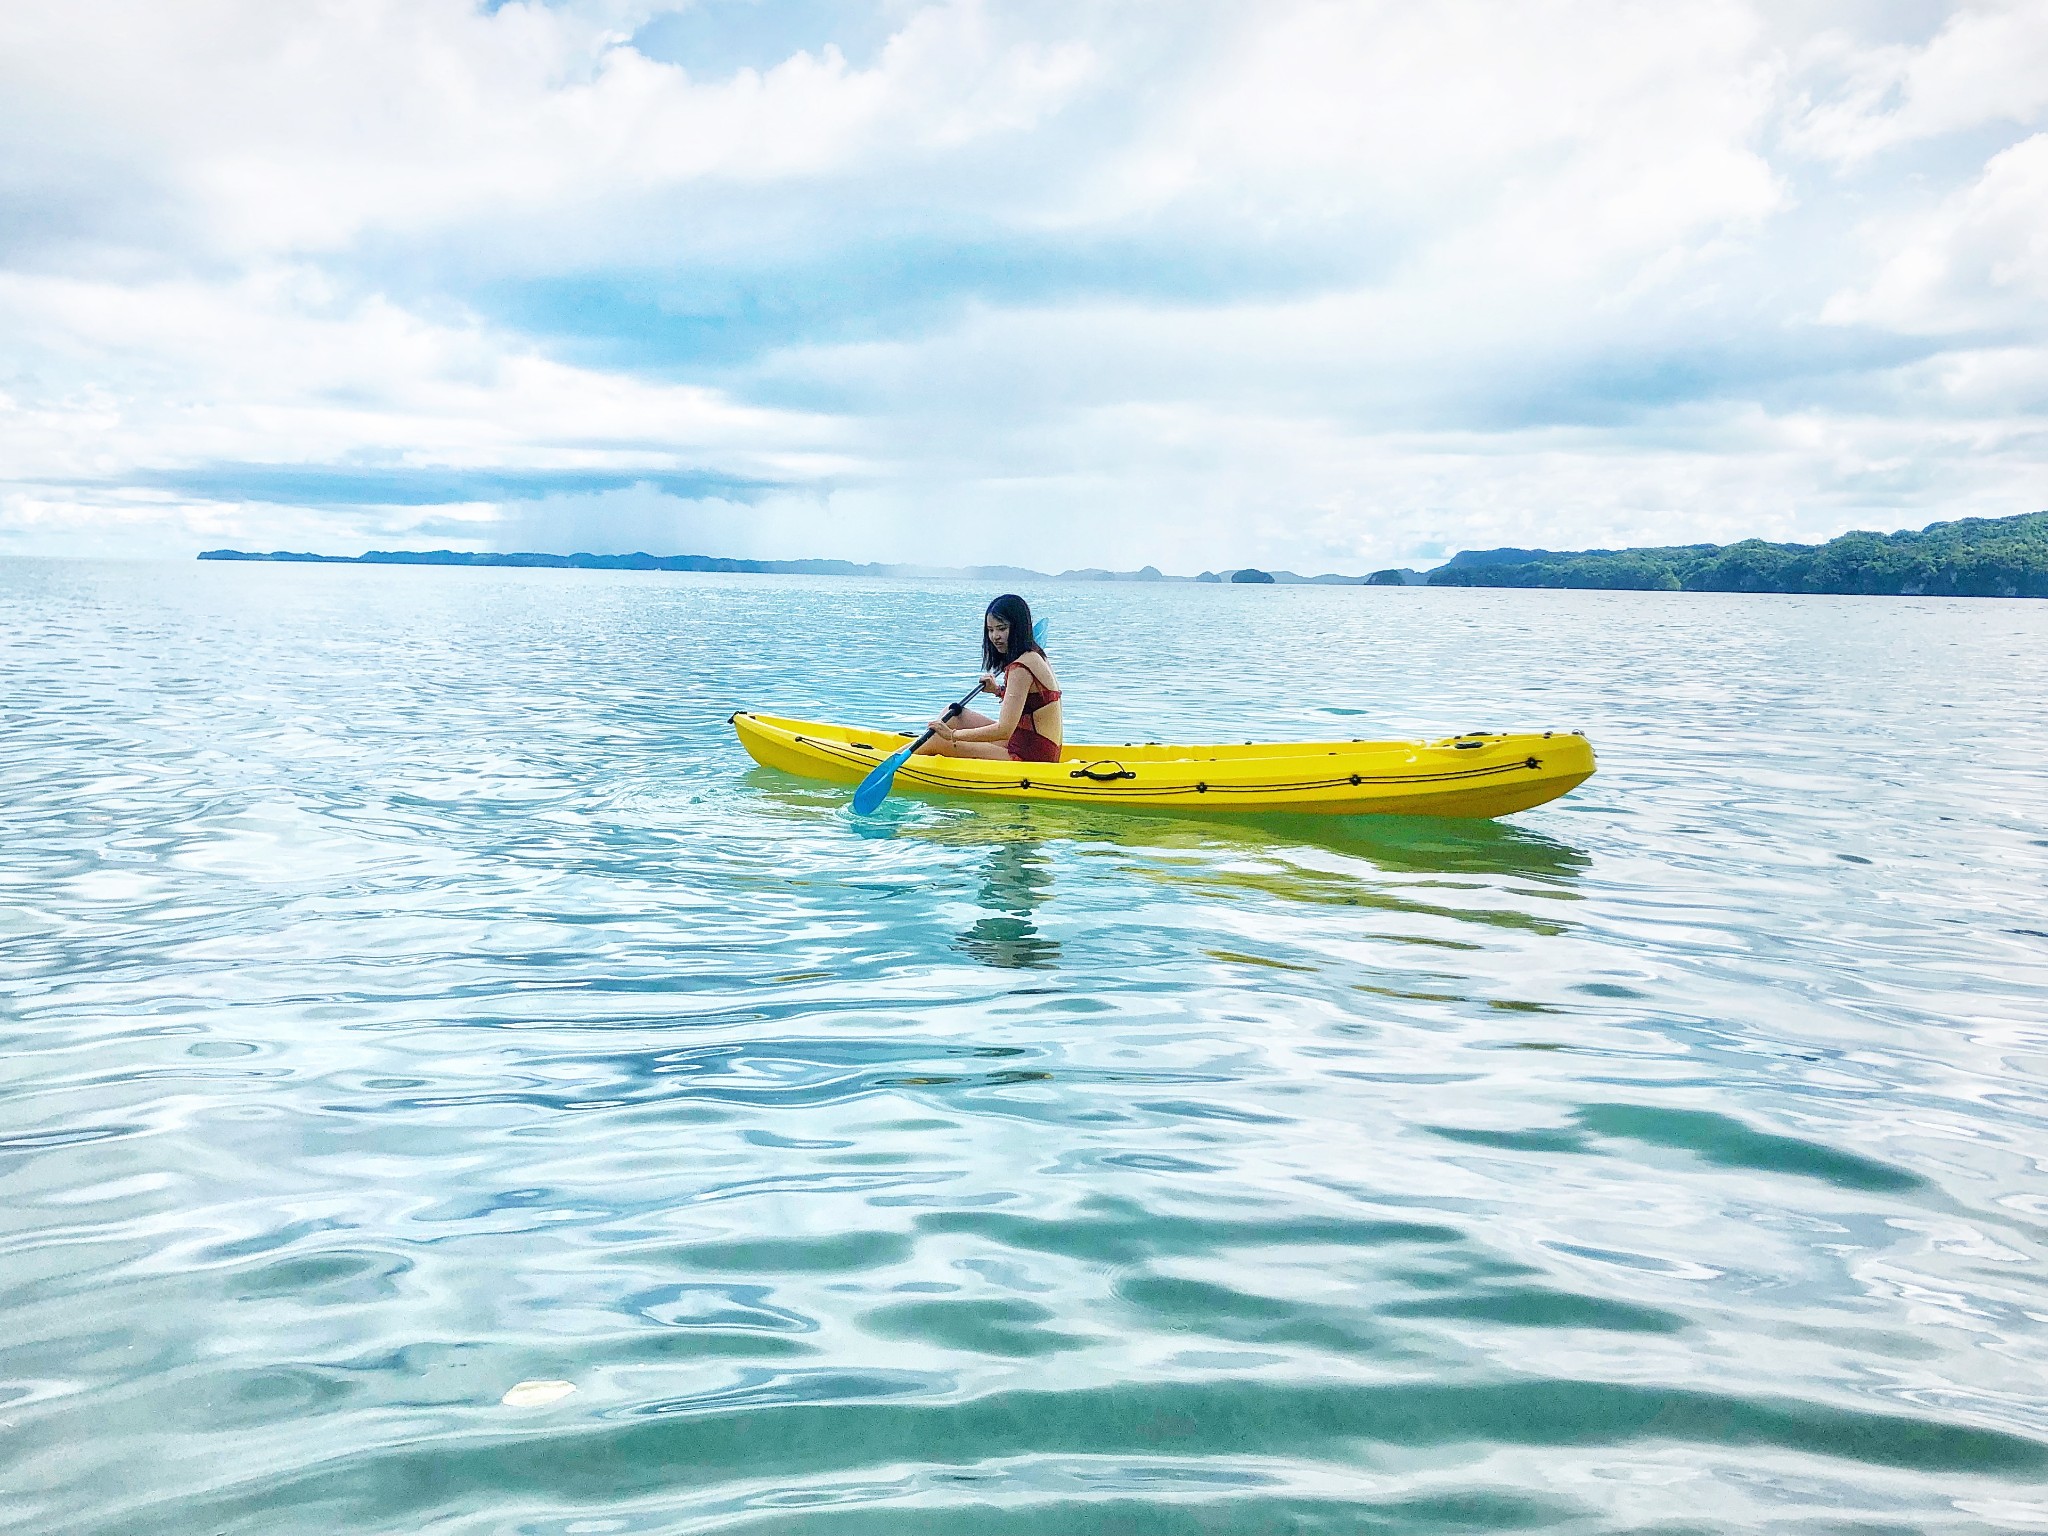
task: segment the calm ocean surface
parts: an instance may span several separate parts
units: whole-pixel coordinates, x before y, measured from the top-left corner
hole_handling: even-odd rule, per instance
[[[837,791],[753,768],[725,722],[741,706],[897,725],[919,721],[973,680],[980,587],[605,573],[2,561],[0,592],[0,1528],[19,1533],[874,1533],[2042,1531],[2048,1502],[2048,603],[1483,591],[1042,585],[1076,740],[1362,736],[1582,727],[1602,772],[1564,801],[1501,823],[1261,821],[900,801],[863,826]],[[537,1379],[576,1389],[537,1407],[502,1400]]]

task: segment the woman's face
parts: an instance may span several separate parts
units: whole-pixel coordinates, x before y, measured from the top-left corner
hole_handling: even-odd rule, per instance
[[[1010,631],[1010,625],[1007,620],[992,614],[986,617],[986,631],[989,641],[999,654],[1007,655]]]

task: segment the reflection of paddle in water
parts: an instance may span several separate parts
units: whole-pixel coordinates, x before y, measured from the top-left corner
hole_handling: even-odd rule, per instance
[[[1037,908],[1051,897],[1053,866],[1041,843],[1034,841],[1005,842],[991,851],[983,875],[978,904],[988,912],[954,942],[956,948],[989,965],[1004,968],[1046,968],[1056,964],[1061,950],[1057,941],[1041,936],[1031,920]]]

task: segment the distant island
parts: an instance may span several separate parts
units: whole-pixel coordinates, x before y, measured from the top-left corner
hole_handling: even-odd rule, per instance
[[[2048,597],[2048,511],[1997,519],[1962,519],[1889,535],[1857,530],[1816,546],[1751,540],[1738,543],[1573,551],[1511,548],[1461,552],[1433,570],[1385,569],[1362,576],[1314,575],[1249,568],[1204,572],[1193,578],[1167,576],[1150,564],[1133,573],[1087,568],[1050,573],[1006,565],[949,567],[822,560],[750,560],[696,555],[495,553],[448,551],[371,551],[357,557],[222,549],[201,552],[201,560],[552,568],[961,579],[1008,583],[1051,580],[1460,587],[1514,587],[1670,591],[2015,597]]]
[[[2048,598],[2048,511],[1997,519],[1965,519],[1887,535],[1852,531],[1820,545],[1774,543],[1754,539],[1724,546],[1701,545],[1565,552],[1515,548],[1463,552],[1419,579],[1429,585],[1773,593],[2021,597]],[[1414,577],[1413,572],[1381,572],[1368,580]]]
[[[474,552],[452,551],[370,551],[356,557],[282,551],[262,552],[218,549],[200,552],[198,559],[213,561],[550,568],[945,579],[1009,582],[1060,580],[1115,582],[1365,585],[1367,577],[1331,575],[1305,577],[1289,571],[1268,572],[1251,568],[1202,573],[1195,577],[1168,576],[1150,564],[1132,572],[1083,567],[1054,573],[1007,565],[948,567],[894,563],[863,563],[832,559],[761,560],[695,555],[656,556],[641,551],[626,555]]]
[[[957,577],[987,580],[1048,579],[1045,573],[1000,564],[956,569],[897,564],[859,563],[833,559],[754,560],[696,555],[656,556],[640,552],[625,555],[473,552],[442,550],[416,551],[370,551],[355,557],[279,551],[264,553],[219,549],[200,552],[199,560],[622,570],[892,577]],[[1155,568],[1117,578],[1106,572],[1080,571],[1064,574],[1080,578],[1166,580]]]

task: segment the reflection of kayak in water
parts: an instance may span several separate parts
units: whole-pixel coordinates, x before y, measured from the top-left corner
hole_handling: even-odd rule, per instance
[[[1430,742],[1255,743],[1213,746],[1068,744],[1061,762],[1045,763],[917,756],[897,771],[895,790],[1006,799],[1223,811],[1490,817],[1527,809],[1563,795],[1596,770],[1590,744],[1578,733],[1472,734]],[[741,743],[758,763],[809,778],[854,785],[911,738],[893,733],[740,712],[731,717]]]

